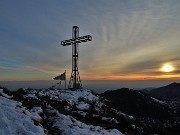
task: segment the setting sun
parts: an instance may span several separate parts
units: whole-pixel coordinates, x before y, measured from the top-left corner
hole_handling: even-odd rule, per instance
[[[172,65],[167,64],[163,66],[161,70],[164,72],[172,72],[174,70]]]

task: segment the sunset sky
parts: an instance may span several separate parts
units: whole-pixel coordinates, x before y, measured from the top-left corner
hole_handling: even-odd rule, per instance
[[[61,46],[61,41],[72,37],[72,26],[79,26],[80,30],[80,36],[91,35],[93,40],[90,42],[80,44],[79,55],[79,67],[80,75],[83,80],[131,80],[162,79],[166,78],[171,79],[180,79],[180,0],[80,0],[6,0],[0,0],[0,80],[50,80],[57,75],[62,74],[66,68],[68,79],[71,73],[72,62],[71,55],[72,51],[71,46]]]

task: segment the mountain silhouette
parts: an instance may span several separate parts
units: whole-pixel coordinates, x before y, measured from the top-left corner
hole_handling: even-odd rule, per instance
[[[111,102],[114,107],[128,114],[135,116],[158,118],[162,118],[169,117],[170,115],[170,109],[168,105],[164,102],[156,99],[147,94],[142,92],[142,91],[137,90],[133,90],[126,88],[121,88],[121,89],[110,91],[109,90],[101,94],[103,96]]]
[[[175,83],[172,83],[166,86],[154,89],[148,92],[149,94],[157,98],[180,98],[180,83],[179,83],[173,82]]]

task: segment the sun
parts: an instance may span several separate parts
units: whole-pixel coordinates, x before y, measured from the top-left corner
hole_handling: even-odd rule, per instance
[[[174,70],[173,66],[169,64],[167,64],[163,65],[164,66],[160,69],[164,72],[172,72]]]

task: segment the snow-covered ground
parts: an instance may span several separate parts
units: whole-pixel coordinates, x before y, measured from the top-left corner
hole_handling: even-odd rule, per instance
[[[79,121],[78,121],[72,117],[67,115],[59,114],[58,115],[58,116],[54,125],[54,127],[56,127],[60,129],[61,129],[63,135],[124,135],[121,132],[116,129],[113,129],[107,130],[102,127],[98,126],[88,125],[83,123]]]
[[[167,103],[162,101],[152,97],[150,98],[152,99],[156,102],[158,103],[167,105]]]
[[[81,118],[85,118],[85,116],[89,114],[89,110],[92,103],[95,105],[95,113],[93,116],[99,117],[102,113],[102,106],[104,105],[101,101],[99,96],[94,95],[91,90],[79,90],[75,91],[69,90],[24,90],[26,94],[23,95],[23,99],[19,99],[20,102],[13,100],[13,97],[3,93],[3,90],[0,90],[0,105],[0,135],[43,135],[48,134],[47,129],[40,124],[45,117],[51,125],[49,128],[57,129],[58,134],[69,135],[124,135],[120,131],[114,128],[110,129],[110,128],[106,129],[106,127],[100,126],[95,126],[89,123],[84,123],[74,118],[73,115],[74,112],[79,114]],[[61,112],[55,107],[52,107],[51,104],[56,101],[58,103],[66,102],[66,105],[61,107],[68,111],[68,115]],[[103,116],[101,121],[108,123],[108,121],[113,122],[116,124],[120,123],[114,117]],[[74,105],[77,109],[76,111],[72,111]],[[44,97],[48,97],[49,101],[42,98]],[[36,104],[35,105],[36,101],[40,101],[40,104]],[[29,103],[31,103],[31,107],[28,107]],[[53,129],[50,133],[53,134]],[[33,101],[33,106],[32,104]],[[43,102],[43,107],[42,105]]]
[[[0,135],[45,135],[43,128],[40,126],[36,126],[30,116],[31,115],[26,115],[25,110],[22,110],[21,107],[23,108],[21,103],[16,101],[11,100],[4,97],[0,96]],[[34,113],[37,117],[38,116],[38,112],[36,111],[34,111]],[[27,110],[26,110],[28,114],[30,114],[32,113]]]
[[[52,112],[57,114],[56,115],[56,116],[51,119],[54,121],[53,127],[57,128],[62,131],[61,132],[62,135],[124,135],[121,132],[116,129],[112,129],[106,130],[105,128],[98,126],[88,125],[77,120],[71,116],[70,115],[66,115],[62,114],[55,110],[50,106],[49,105],[49,110],[52,114]]]
[[[99,101],[99,97],[98,97],[94,95],[93,95],[91,90],[78,90],[74,91],[70,90],[43,90],[38,93],[39,95],[36,94],[37,95],[35,96],[35,94],[31,95],[33,98],[33,96],[35,97],[39,96],[49,96],[52,98],[50,99],[55,99],[61,101],[68,101],[69,104],[72,105],[79,103],[79,105],[78,106],[83,108],[88,106],[87,104],[81,105],[85,102],[97,102]],[[84,100],[81,102],[79,102],[80,97],[82,99]],[[28,97],[30,95],[29,93]]]
[[[0,94],[5,97],[7,98],[11,98],[13,97],[8,95],[4,93],[3,94],[3,89],[0,89]]]
[[[68,104],[68,109],[73,109],[71,108],[74,104],[79,110],[88,110],[90,106],[91,105],[89,104],[94,102],[96,104],[95,109],[100,111],[102,104],[100,101],[99,97],[93,94],[91,90],[87,90],[86,89],[82,90],[75,90],[77,91],[69,90],[41,90],[37,92],[38,91],[33,90],[29,91],[28,95],[27,96],[32,98],[37,99],[40,97],[44,97],[47,96],[51,98],[51,100],[64,101],[66,101]]]

